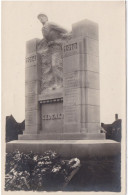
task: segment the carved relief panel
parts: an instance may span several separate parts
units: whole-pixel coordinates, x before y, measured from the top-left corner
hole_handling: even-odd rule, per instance
[[[62,55],[62,48],[61,44],[53,43],[52,45],[43,47],[39,50],[40,55],[41,53],[42,62],[41,85],[41,93],[44,93],[50,90],[63,87],[63,72]]]

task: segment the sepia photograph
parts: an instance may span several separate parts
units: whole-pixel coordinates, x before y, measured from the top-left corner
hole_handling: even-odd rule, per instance
[[[111,194],[117,194],[125,195],[126,191],[126,1],[12,1],[3,1],[2,6],[2,107],[2,195],[11,194],[45,193],[58,193]]]

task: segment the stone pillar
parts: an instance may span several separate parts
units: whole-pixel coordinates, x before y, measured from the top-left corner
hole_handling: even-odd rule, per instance
[[[63,61],[64,83],[64,99],[63,97],[64,105],[64,133],[77,133],[94,134],[98,134],[100,131],[100,98],[99,75],[99,52],[98,29],[98,25],[95,23],[87,20],[83,20],[83,21],[73,24],[72,29],[72,34],[73,36],[71,40],[67,42],[63,45]]]
[[[34,39],[29,41],[28,41],[26,45],[26,58],[25,77],[25,130],[24,134],[38,134],[41,127],[40,114],[40,106],[38,102],[38,94],[40,93],[41,77],[41,59],[40,54],[37,53],[37,44],[39,40],[38,39]]]

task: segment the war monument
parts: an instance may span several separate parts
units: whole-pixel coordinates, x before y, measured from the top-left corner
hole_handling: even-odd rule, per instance
[[[70,32],[56,24],[48,21],[48,17],[42,13],[37,16],[43,26],[42,28],[43,40],[37,39],[37,38],[27,41],[26,45],[25,82],[25,130],[23,135],[19,135],[18,141],[14,141],[7,143],[7,151],[12,151],[17,148],[22,151],[32,151],[40,153],[46,150],[50,149],[54,150],[63,156],[68,158],[71,157],[77,157],[81,159],[85,158],[87,156],[113,156],[120,152],[120,143],[110,140],[105,140],[105,133],[101,133],[100,120],[100,95],[100,91],[99,46],[99,31],[98,24],[92,21],[86,19],[78,22],[72,25],[72,31]]]

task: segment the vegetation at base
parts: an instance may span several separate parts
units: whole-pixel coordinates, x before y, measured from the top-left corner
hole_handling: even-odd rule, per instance
[[[69,180],[70,177],[71,179],[71,173],[80,166],[80,162],[79,159],[75,158],[70,160],[64,160],[55,152],[51,151],[47,151],[43,154],[42,155],[38,154],[35,154],[32,152],[26,154],[17,150],[12,153],[7,153],[6,156],[6,172],[5,185],[5,189],[6,191],[11,190],[11,191],[16,190],[14,191],[24,190],[28,191],[31,190],[35,191],[54,190],[61,190]]]

